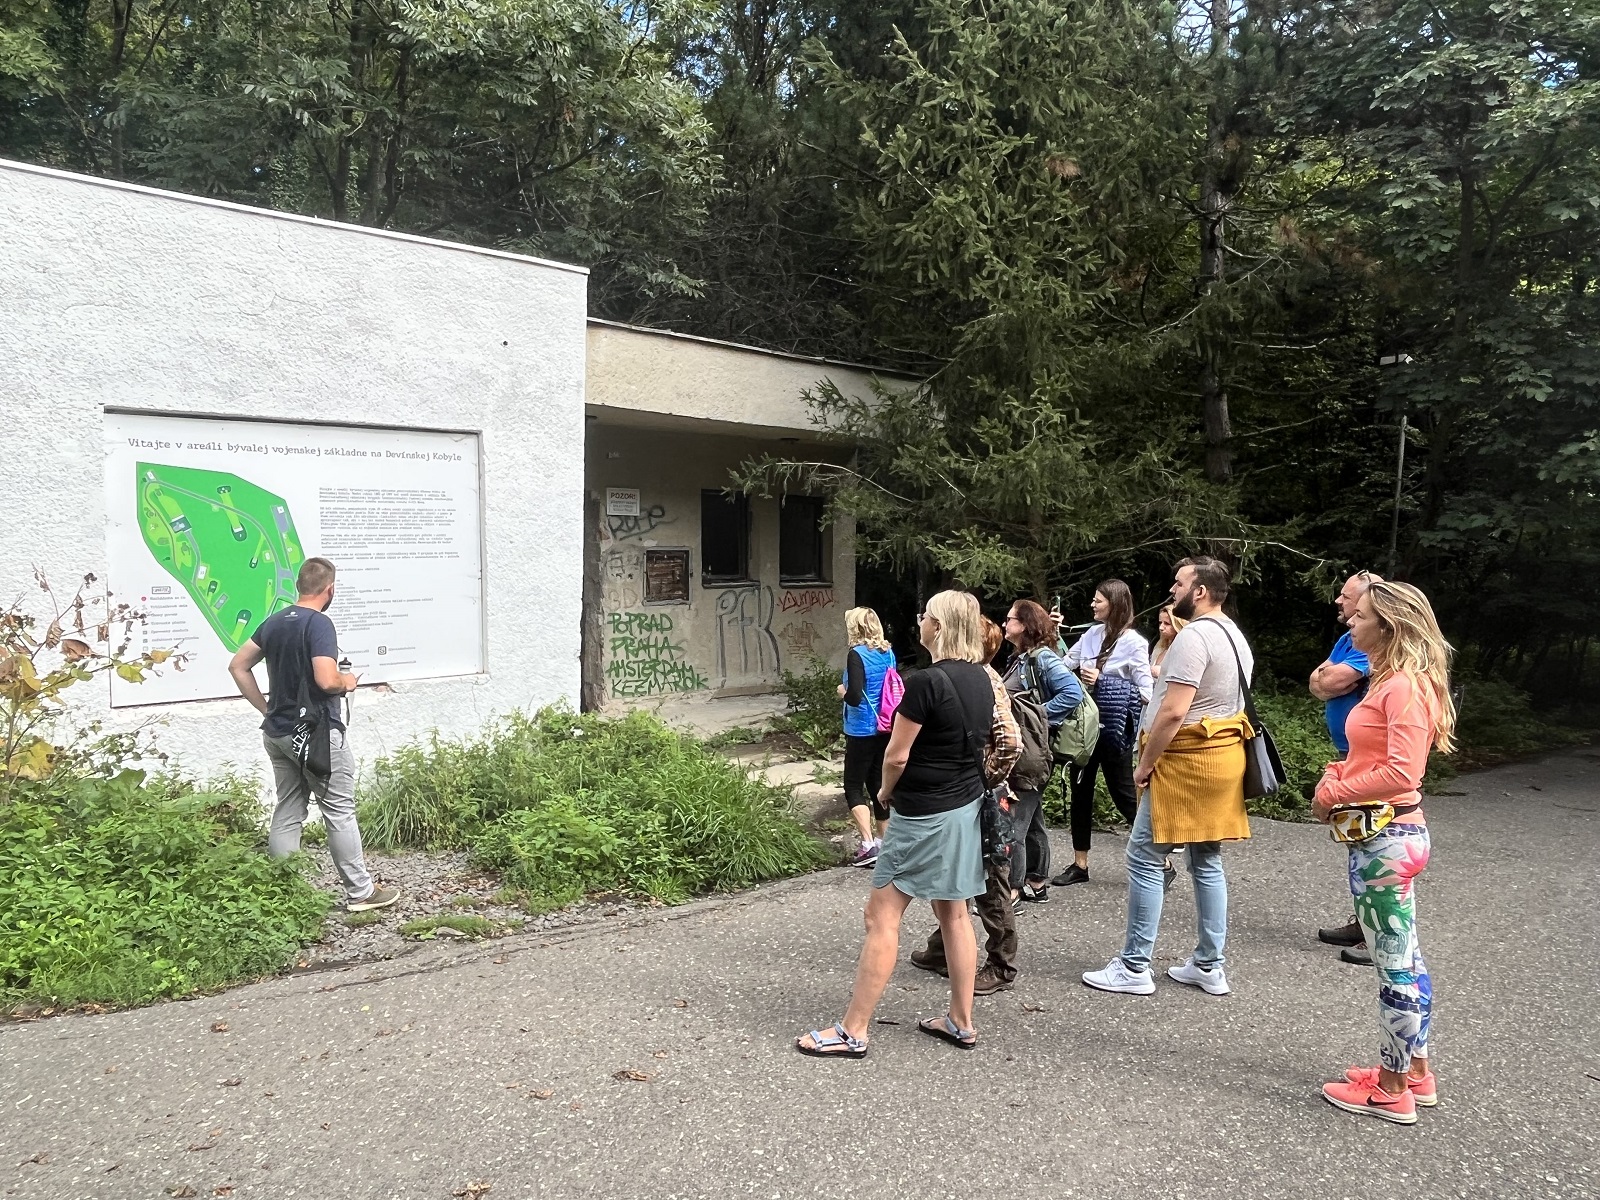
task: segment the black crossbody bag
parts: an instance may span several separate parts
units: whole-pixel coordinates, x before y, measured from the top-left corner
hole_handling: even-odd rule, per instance
[[[1244,795],[1246,799],[1260,798],[1273,794],[1284,786],[1286,775],[1279,752],[1269,732],[1257,714],[1249,684],[1242,667],[1242,660],[1235,642],[1225,625],[1213,618],[1198,618],[1220,626],[1235,656],[1239,682],[1244,701],[1244,710],[1253,733],[1243,740],[1245,758]]]
[[[965,706],[951,679],[941,667],[932,666],[928,669],[937,672],[955,705],[955,711],[959,713],[965,738],[973,754],[983,792],[980,807],[981,852],[985,865],[997,868],[1009,865],[1013,843],[1015,839],[1012,812],[1013,793],[1005,780],[990,788],[987,783],[980,738],[973,734]]]
[[[312,670],[309,639],[311,622],[308,617],[304,624],[303,639],[304,669],[301,676],[297,698],[298,716],[291,735],[291,742],[301,771],[317,780],[327,780],[331,775],[331,726],[325,702],[313,700],[310,693]]]

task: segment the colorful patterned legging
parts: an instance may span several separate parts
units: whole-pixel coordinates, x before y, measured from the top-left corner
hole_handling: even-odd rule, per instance
[[[1431,1010],[1431,982],[1418,945],[1413,881],[1427,865],[1431,850],[1426,826],[1392,824],[1371,839],[1350,846],[1349,877],[1357,918],[1362,927],[1379,979],[1380,1059],[1386,1070],[1405,1073],[1413,1057],[1426,1057]]]

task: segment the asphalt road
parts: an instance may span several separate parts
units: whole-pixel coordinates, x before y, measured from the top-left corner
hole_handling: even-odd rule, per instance
[[[1228,971],[1235,994],[1219,999],[1166,982],[1148,999],[1091,993],[1078,979],[1120,947],[1123,901],[1120,842],[1107,837],[1092,862],[1094,879],[1025,914],[1019,987],[978,1003],[982,1045],[966,1054],[915,1033],[915,1018],[944,1010],[940,982],[903,964],[890,985],[867,1060],[821,1062],[794,1054],[792,1037],[839,1014],[852,976],[865,875],[845,869],[643,918],[633,914],[551,936],[424,951],[402,961],[270,981],[214,997],[135,1011],[0,1027],[0,1193],[22,1197],[648,1197],[887,1197],[998,1196],[1179,1197],[1571,1197],[1600,1195],[1600,1049],[1597,854],[1600,753],[1590,750],[1476,776],[1429,802],[1435,857],[1420,886],[1423,941],[1435,982],[1434,1055],[1442,1102],[1408,1130],[1330,1108],[1317,1088],[1347,1065],[1374,1061],[1375,984],[1369,971],[1343,965],[1311,932],[1349,913],[1339,853],[1320,829],[1258,822],[1255,839],[1227,852],[1232,897]],[[1158,968],[1183,958],[1193,938],[1188,880],[1182,880],[1165,917]],[[927,907],[914,905],[909,928],[928,927]]]

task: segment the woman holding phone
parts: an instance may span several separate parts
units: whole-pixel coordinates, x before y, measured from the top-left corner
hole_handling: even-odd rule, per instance
[[[1084,766],[1069,765],[1070,819],[1074,861],[1052,881],[1060,887],[1088,881],[1096,777],[1103,774],[1112,801],[1131,826],[1137,812],[1137,795],[1133,779],[1134,734],[1142,708],[1150,702],[1153,686],[1148,644],[1133,626],[1134,604],[1130,587],[1120,579],[1106,579],[1097,586],[1090,606],[1095,622],[1066,654],[1066,666],[1075,670],[1100,707],[1101,731],[1090,759]]]

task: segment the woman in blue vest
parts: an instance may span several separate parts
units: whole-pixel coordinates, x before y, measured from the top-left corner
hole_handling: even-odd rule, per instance
[[[844,788],[846,801],[860,837],[860,846],[851,863],[861,868],[875,865],[889,812],[878,800],[888,733],[879,733],[879,711],[886,676],[896,663],[877,614],[871,608],[859,607],[845,612],[848,647],[843,681],[837,691],[844,701],[843,724],[845,737]]]

